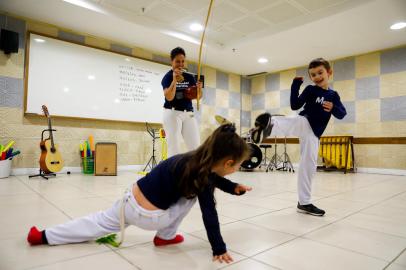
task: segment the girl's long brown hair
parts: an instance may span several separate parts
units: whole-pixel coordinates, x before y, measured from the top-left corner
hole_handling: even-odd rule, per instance
[[[195,150],[190,152],[183,157],[187,159],[178,183],[181,191],[181,194],[187,198],[192,198],[202,191],[208,186],[209,182],[208,178],[212,168],[216,163],[226,158],[238,162],[247,159],[249,154],[249,149],[247,144],[240,136],[235,133],[235,126],[232,124],[227,124],[221,126],[214,131],[211,136],[207,138],[205,142],[200,147]]]

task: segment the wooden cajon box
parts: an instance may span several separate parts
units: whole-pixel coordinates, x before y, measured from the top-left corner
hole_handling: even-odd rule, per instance
[[[115,143],[97,143],[95,147],[95,175],[98,176],[116,176],[117,174],[117,144]]]

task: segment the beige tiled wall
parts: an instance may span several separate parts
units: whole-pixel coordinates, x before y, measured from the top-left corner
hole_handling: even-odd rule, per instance
[[[381,51],[332,61],[335,72],[331,85],[339,93],[344,104],[354,109],[353,121],[332,120],[326,130],[325,135],[352,135],[357,137],[406,136],[406,122],[401,111],[393,113],[400,115],[400,119],[388,120],[383,119],[383,102],[391,98],[402,98],[406,96],[406,71],[401,64],[393,69],[381,61],[394,61],[386,51]],[[259,114],[267,110],[282,114],[292,114],[291,108],[282,105],[283,90],[289,89],[293,76],[303,76],[304,67],[277,72],[279,89],[267,89],[267,75],[254,77],[251,81],[250,93],[242,92],[240,75],[220,71],[206,65],[201,72],[205,75],[205,83],[211,100],[202,100],[201,109],[197,114],[200,124],[202,142],[217,126],[213,116],[219,113],[239,125],[242,111],[250,112],[252,121]],[[143,164],[148,160],[151,150],[151,141],[143,124],[56,118],[53,122],[56,129],[55,138],[60,147],[67,166],[79,166],[78,144],[92,134],[96,141],[112,141],[118,144],[119,165]],[[24,115],[22,106],[18,107],[0,106],[0,132],[1,144],[12,139],[16,141],[16,147],[22,151],[21,155],[13,161],[14,168],[37,167],[40,152],[39,145],[40,133],[46,124],[45,118]],[[406,150],[404,145],[356,145],[355,150],[357,165],[361,167],[392,168],[406,169]],[[22,80],[24,76],[24,48],[17,53],[7,56],[0,52],[0,76]],[[357,84],[360,80],[372,78],[379,77],[379,95],[364,99],[357,97]],[[26,29],[56,37],[60,31],[58,27],[36,21],[25,21]],[[93,36],[85,36],[85,44],[105,49],[109,49],[114,42]],[[133,56],[151,60],[158,54],[141,48],[130,46]],[[294,163],[299,161],[299,145],[288,145],[288,151]],[[241,95],[241,108],[230,108],[230,102],[234,92]],[[264,108],[253,108],[252,104],[259,95],[264,97]],[[395,56],[404,57],[403,48],[395,48]],[[242,132],[250,128],[245,125]],[[354,74],[346,75],[350,70]],[[405,105],[400,104],[400,109]]]
[[[111,142],[116,142],[118,146],[118,165],[127,165],[146,164],[151,154],[151,138],[146,132],[144,123],[130,123],[95,120],[60,118],[52,118],[53,127],[57,129],[55,133],[55,139],[60,148],[66,166],[78,167],[80,163],[78,151],[79,143],[87,139],[89,135],[93,135],[96,142],[106,141]],[[18,107],[0,106],[0,143],[5,143],[10,140],[16,140],[15,147],[23,153],[13,160],[13,168],[29,168],[38,167],[38,160],[40,153],[39,146],[41,131],[46,128],[46,121],[44,117],[23,115],[23,106]],[[229,114],[224,117],[232,117],[238,126],[240,122],[240,109],[229,109],[229,91],[240,92],[240,75],[228,73],[229,89],[217,89],[216,77],[217,69],[209,67],[204,67],[202,72],[205,76],[206,86],[211,87],[211,91],[215,91],[216,99],[215,104],[209,105],[201,104],[200,128],[202,140],[208,137],[214,129],[218,126],[214,119],[217,107],[227,109]],[[22,48],[19,53],[7,56],[0,52],[0,76],[14,78],[22,80],[24,76],[24,49]],[[58,27],[36,21],[25,21],[26,31],[33,31],[47,35],[57,37],[60,30]],[[84,36],[85,44],[104,49],[110,49],[112,41],[92,36]],[[152,60],[155,54],[142,48],[132,47],[131,51],[133,56]],[[159,156],[161,147],[158,141],[157,146]]]
[[[330,86],[338,92],[349,114],[343,121],[332,118],[326,130],[324,135],[351,135],[355,137],[406,137],[406,46],[331,61],[334,72]],[[288,115],[293,113],[290,107],[282,107],[283,92],[291,86],[292,79],[296,76],[308,76],[305,67],[298,68],[259,76],[252,79],[252,96],[264,93],[265,107],[261,108],[255,107],[253,101],[251,110],[252,122],[258,114],[264,111]],[[406,169],[406,154],[404,145],[355,145],[355,152],[357,167],[391,168],[400,169]],[[278,89],[267,89],[266,80],[270,75],[279,79],[278,83]],[[293,161],[297,162],[299,158],[298,146],[289,145],[289,153]],[[249,104],[243,104],[244,110],[248,110]],[[375,85],[370,83],[375,80],[380,82]],[[362,84],[369,80],[368,84],[363,88]],[[390,115],[390,120],[384,117]]]

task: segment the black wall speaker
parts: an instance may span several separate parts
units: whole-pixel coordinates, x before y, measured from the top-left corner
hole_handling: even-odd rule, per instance
[[[202,88],[205,88],[205,84],[204,75],[202,75],[200,76],[200,80],[202,83]],[[198,78],[197,74],[193,74],[194,77],[196,82],[197,82],[197,76]]]
[[[19,43],[19,36],[17,32],[9,31],[11,30],[1,29],[0,36],[0,49],[4,51],[5,54],[16,53],[18,53]]]

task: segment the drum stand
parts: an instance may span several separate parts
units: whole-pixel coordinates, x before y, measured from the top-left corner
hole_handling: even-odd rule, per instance
[[[278,170],[279,164],[284,162],[283,161],[282,158],[277,153],[277,139],[275,135],[274,148],[274,154],[271,159],[268,166],[266,168],[266,172],[268,172],[270,170]]]
[[[278,168],[278,170],[293,172],[294,172],[294,169],[289,156],[287,153],[286,149],[287,149],[286,137],[285,136],[284,143],[284,152],[281,157],[283,161],[282,163],[282,167]]]
[[[274,154],[271,159],[269,164],[266,169],[266,172],[274,170],[278,170],[285,171],[294,172],[294,169],[289,156],[286,151],[287,147],[287,141],[285,136],[284,143],[284,151],[282,155],[278,155],[277,152],[277,139],[275,136],[274,149]]]

